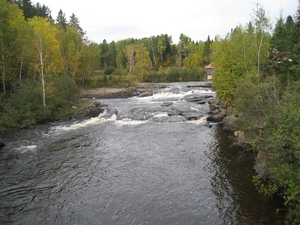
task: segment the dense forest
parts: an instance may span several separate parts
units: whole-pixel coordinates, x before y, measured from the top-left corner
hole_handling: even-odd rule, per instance
[[[250,23],[235,27],[224,37],[216,36],[213,40],[208,36],[205,41],[195,42],[185,34],[181,34],[179,44],[173,44],[171,36],[164,34],[138,39],[131,38],[109,43],[104,39],[102,43],[89,42],[77,16],[73,13],[68,19],[61,9],[56,18],[52,18],[50,9],[46,6],[38,3],[34,5],[30,0],[0,0],[0,66],[1,74],[0,97],[0,125],[13,128],[22,128],[46,119],[72,114],[76,108],[76,98],[79,88],[100,87],[108,86],[112,87],[133,84],[137,82],[159,82],[196,81],[205,79],[205,65],[213,63],[214,71],[212,85],[221,101],[226,104],[231,112],[237,115],[239,127],[251,141],[249,150],[257,153],[256,161],[265,172],[265,176],[252,178],[263,195],[270,196],[281,195],[288,210],[287,216],[289,223],[300,224],[300,219],[300,110],[298,100],[300,96],[300,8],[295,11],[295,15],[284,18],[281,14],[274,29],[263,7],[259,3],[253,9]]]

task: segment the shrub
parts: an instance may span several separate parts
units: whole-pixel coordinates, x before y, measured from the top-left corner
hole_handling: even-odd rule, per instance
[[[107,75],[111,75],[115,70],[115,68],[111,66],[107,66],[105,70],[104,69],[104,74]]]

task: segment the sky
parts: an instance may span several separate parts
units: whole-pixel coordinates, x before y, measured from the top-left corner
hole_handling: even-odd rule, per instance
[[[205,41],[209,35],[212,40],[217,35],[224,37],[230,30],[238,25],[246,25],[251,19],[251,14],[255,6],[255,2],[259,2],[264,8],[274,28],[274,26],[281,13],[284,19],[289,15],[294,16],[299,5],[298,0],[205,0],[185,0],[181,1],[175,0],[100,0],[86,0],[82,1],[66,0],[40,0],[31,2],[35,4],[38,2],[49,7],[53,19],[56,19],[59,10],[63,10],[68,20],[73,12],[78,18],[82,27],[90,41],[98,43],[102,43],[104,39],[108,42],[123,40],[129,38],[139,39],[163,34],[167,34],[172,37],[173,43],[178,43],[181,32],[195,41]]]

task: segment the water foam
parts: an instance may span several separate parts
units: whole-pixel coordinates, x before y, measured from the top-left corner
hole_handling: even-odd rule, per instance
[[[168,113],[166,112],[159,112],[152,117],[154,118],[159,118],[164,117],[168,117]]]
[[[198,120],[194,120],[186,121],[189,123],[198,124],[196,125],[201,125],[207,123],[207,116],[202,116],[204,117],[200,117]]]
[[[27,146],[23,146],[19,148],[16,149],[19,151],[21,152],[19,153],[34,152],[35,151],[37,146],[35,145],[29,145]]]

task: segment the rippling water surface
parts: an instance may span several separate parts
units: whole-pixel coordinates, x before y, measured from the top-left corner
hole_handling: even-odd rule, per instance
[[[79,121],[58,122],[37,126],[21,131],[1,134],[7,144],[0,152],[0,224],[151,224],[254,224],[283,224],[283,215],[274,213],[278,206],[273,202],[269,202],[257,193],[251,181],[253,174],[251,161],[237,161],[239,152],[228,147],[231,142],[230,133],[223,133],[218,124],[207,124],[205,116],[208,111],[208,103],[199,105],[193,102],[187,102],[189,98],[203,96],[216,96],[211,90],[197,87],[198,83],[191,84],[170,84],[152,96],[141,98],[135,97],[127,99],[103,99],[97,101],[107,105],[105,112],[98,117]],[[194,115],[198,115],[197,119],[191,120]]]

